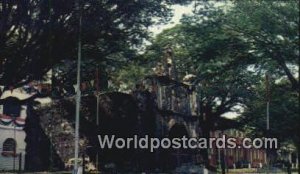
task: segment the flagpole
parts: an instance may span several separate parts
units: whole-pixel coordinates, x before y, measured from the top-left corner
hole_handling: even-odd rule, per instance
[[[78,166],[79,148],[79,126],[80,108],[81,93],[80,86],[80,73],[81,55],[81,31],[82,19],[80,7],[80,0],[77,0],[76,2],[76,6],[78,13],[79,19],[79,23],[78,42],[78,49],[77,72],[77,81],[76,100],[76,109],[75,128],[75,151],[74,170],[74,174],[76,174],[78,171]]]

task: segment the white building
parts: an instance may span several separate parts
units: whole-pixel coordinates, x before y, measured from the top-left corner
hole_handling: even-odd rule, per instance
[[[25,140],[26,135],[23,130],[25,123],[27,106],[22,105],[18,106],[11,106],[14,107],[19,108],[19,115],[15,115],[5,114],[4,111],[12,108],[3,108],[6,107],[12,107],[6,105],[2,102],[0,105],[0,170],[19,170],[19,168],[24,169],[25,159],[25,149],[26,145]],[[1,99],[2,101],[8,99],[6,98],[11,98],[21,100],[30,96],[22,93],[17,90],[11,91],[6,91],[2,94]]]

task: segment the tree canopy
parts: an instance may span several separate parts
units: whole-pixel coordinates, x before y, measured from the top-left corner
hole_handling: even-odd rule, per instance
[[[18,1],[2,0],[0,6],[0,85],[6,85],[13,84],[17,86],[42,77],[49,69],[54,68],[59,73],[53,75],[64,80],[68,80],[70,84],[75,84],[77,42],[79,34],[78,16],[82,16],[81,38],[83,49],[83,81],[93,79],[95,71],[99,66],[101,75],[111,79],[115,85],[113,89],[125,91],[133,88],[137,81],[145,76],[154,73],[153,69],[158,62],[162,62],[166,46],[172,49],[178,75],[180,82],[187,75],[194,75],[193,85],[199,87],[200,121],[205,137],[215,126],[215,122],[229,112],[234,112],[240,116],[237,120],[251,135],[262,136],[276,136],[280,141],[292,142],[297,145],[299,150],[299,134],[293,133],[299,129],[299,2],[295,0],[283,1],[267,1],[263,0],[245,1],[231,1],[218,4],[211,1],[196,1],[192,15],[186,15],[181,19],[181,23],[160,33],[154,38],[150,38],[148,29],[151,25],[168,21],[172,17],[171,8],[172,4],[187,4],[192,0],[143,0],[139,1],[121,0],[89,0],[81,1],[79,10],[75,5],[75,1],[63,0],[28,0]],[[266,132],[266,94],[265,73],[270,75],[271,100],[270,105],[270,131]],[[140,53],[136,48],[143,44],[145,38],[151,41],[144,52]]]
[[[108,1],[92,0],[80,1],[78,10],[75,5],[75,1],[63,0],[26,0],[22,1],[0,1],[0,18],[1,22],[0,29],[0,85],[14,84],[16,86],[25,83],[34,79],[41,79],[48,70],[61,60],[66,59],[74,59],[76,56],[77,44],[77,40],[79,33],[79,13],[82,17],[82,32],[83,55],[85,59],[93,59],[106,64],[114,64],[121,61],[120,56],[127,59],[131,57],[128,51],[137,45],[141,44],[143,39],[148,38],[148,33],[147,28],[152,24],[169,20],[172,15],[170,8],[172,4],[186,4],[190,0],[166,0],[134,1],[122,1],[116,0]]]
[[[273,130],[288,125],[292,126],[280,133],[275,131],[272,135],[296,142],[298,138],[291,136],[286,136],[290,130],[295,130],[298,125],[296,117],[298,103],[295,101],[299,96],[298,76],[299,70],[298,58],[299,54],[298,45],[299,33],[298,29],[299,25],[299,3],[295,1],[276,2],[258,1],[235,1],[224,6],[217,6],[213,3],[207,2],[199,3],[193,15],[183,17],[180,24],[164,31],[155,38],[144,54],[138,65],[147,69],[143,73],[154,72],[150,69],[155,66],[157,62],[162,60],[164,50],[167,45],[172,46],[180,80],[187,74],[196,74],[195,84],[201,84],[201,105],[203,114],[214,123],[215,119],[229,112],[236,112],[241,115],[242,123],[250,127],[256,127],[255,131],[259,131],[262,136],[266,135],[264,130],[265,124],[265,108],[266,103],[265,94],[265,74],[270,74],[273,81],[272,85],[274,90],[274,106],[271,102],[271,118],[274,111],[273,122],[281,125],[274,125]],[[285,91],[286,95],[281,97],[282,91]],[[294,107],[289,111],[288,106]],[[288,114],[286,110],[295,114]]]
[[[279,76],[286,76],[290,83],[293,90],[299,91],[299,81],[296,74],[298,70],[294,68],[298,66],[299,50],[299,2],[293,0],[289,1],[253,1],[236,1],[235,6],[228,16],[225,27],[236,33],[246,41],[251,48],[249,52],[255,56],[255,65],[258,69],[267,71],[272,74],[275,74]]]

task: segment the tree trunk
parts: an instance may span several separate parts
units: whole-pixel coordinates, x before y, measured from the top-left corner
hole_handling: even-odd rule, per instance
[[[208,140],[210,137],[210,133],[211,129],[209,125],[210,125],[208,120],[201,120],[205,123],[202,126],[203,136],[202,134],[203,138],[204,138]],[[209,170],[213,170],[213,169],[209,162],[209,154],[208,152],[209,148],[205,148],[207,149],[203,149],[202,153],[205,167]]]
[[[292,85],[293,90],[299,91],[299,83],[293,75],[289,69],[284,61],[285,60],[283,60],[279,58],[277,58],[276,61],[277,61],[279,65],[283,70],[287,76]]]

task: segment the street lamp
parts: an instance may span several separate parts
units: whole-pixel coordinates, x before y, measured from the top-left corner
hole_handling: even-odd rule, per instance
[[[270,116],[269,106],[270,108],[270,86],[269,82],[270,78],[268,73],[266,73],[265,77],[265,81],[266,85],[265,83],[266,93],[266,130],[267,138],[268,138],[270,134],[269,135],[270,131],[270,125],[269,121],[270,117],[269,114]],[[269,173],[270,163],[270,159],[269,155],[271,154],[267,153],[270,151],[267,149],[266,149],[267,165],[267,174]]]
[[[80,107],[81,94],[80,85],[80,73],[81,55],[81,32],[82,18],[79,0],[77,0],[76,3],[76,7],[78,12],[79,20],[78,44],[78,49],[77,72],[77,79],[76,102],[76,109],[75,128],[75,151],[74,170],[74,174],[76,174],[78,170],[78,165],[79,147],[79,125]]]

